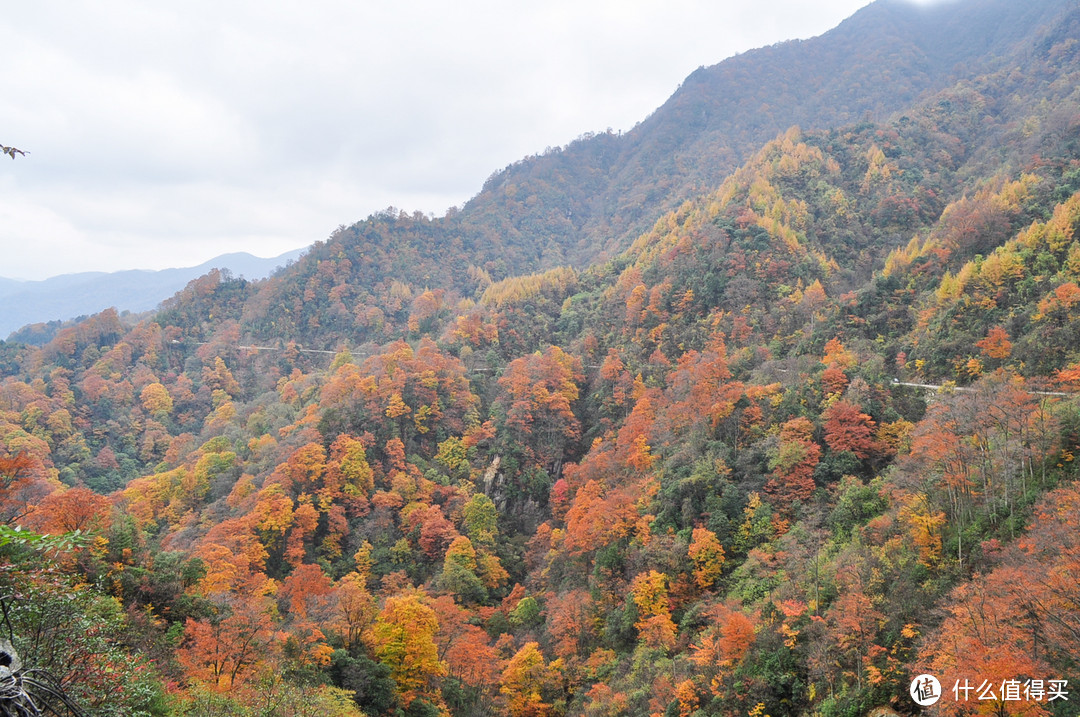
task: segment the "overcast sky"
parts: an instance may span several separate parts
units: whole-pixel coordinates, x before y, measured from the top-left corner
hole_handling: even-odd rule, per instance
[[[529,154],[565,144],[587,131],[629,130],[666,100],[689,73],[739,52],[785,40],[821,35],[869,0],[567,0],[515,1],[315,0],[296,2],[221,0],[35,0],[8,4],[0,15],[0,143],[29,151],[13,161],[0,156],[0,276],[33,279],[75,271],[192,266],[230,250],[270,257],[327,237],[339,224],[350,224],[390,205],[439,215],[475,194],[489,174]]]

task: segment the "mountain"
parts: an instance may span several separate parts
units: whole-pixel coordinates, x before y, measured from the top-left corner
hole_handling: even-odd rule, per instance
[[[459,232],[501,232],[506,242],[532,248],[533,253],[523,255],[513,271],[523,273],[562,263],[584,266],[598,256],[611,256],[624,248],[660,214],[700,190],[717,184],[762,144],[795,124],[806,130],[841,126],[865,120],[882,120],[955,83],[985,75],[1027,48],[1032,35],[1047,19],[1072,7],[1068,0],[1016,3],[1005,0],[958,0],[925,7],[901,0],[872,3],[832,30],[811,40],[787,42],[748,52],[692,73],[666,103],[628,133],[588,135],[564,148],[521,161],[492,176],[478,195],[463,207]]]
[[[0,593],[34,597],[6,604],[11,636],[24,662],[70,676],[63,686],[97,714],[576,715],[918,715],[916,675],[936,676],[942,714],[1070,715],[1080,625],[1080,133],[1080,9],[1070,2],[954,2],[925,9],[879,0],[821,39],[756,50],[697,73],[631,134],[595,136],[498,172],[471,203],[442,219],[388,210],[337,232],[276,275],[254,282],[215,270],[195,279],[152,314],[123,321],[114,309],[59,327],[42,347],[0,342]]]
[[[197,266],[156,271],[134,270],[115,272],[86,272],[62,275],[39,281],[20,281],[0,277],[0,335],[7,335],[27,325],[56,321],[61,322],[95,313],[109,307],[136,313],[154,309],[164,300],[179,291],[189,282],[215,268],[227,270],[234,275],[254,280],[263,278],[300,257],[304,250],[298,250],[265,260],[247,253],[231,253],[214,258]],[[19,334],[18,340],[40,343],[52,336],[32,329]]]
[[[987,3],[964,0],[927,8],[896,1],[874,3],[819,39],[781,44],[741,55],[692,74],[670,100],[628,134],[595,134],[538,157],[530,157],[493,175],[467,205],[441,219],[389,210],[337,231],[330,241],[315,245],[308,260],[265,288],[266,296],[245,318],[247,329],[261,338],[279,335],[326,349],[346,336],[357,343],[391,337],[401,326],[389,319],[387,310],[430,288],[464,298],[490,282],[566,265],[581,269],[594,260],[617,255],[667,210],[717,184],[765,142],[797,124],[807,131],[870,118],[897,118],[915,106],[939,114],[940,130],[952,135],[964,152],[952,157],[955,176],[985,171],[978,163],[1010,161],[998,155],[1021,143],[1002,143],[1002,136],[1029,115],[1057,107],[1070,91],[1066,83],[1049,81],[1069,68],[1041,51],[1053,26],[1068,35],[1069,2],[1045,0],[1039,3]],[[395,282],[410,286],[408,298],[383,300]],[[303,284],[303,295],[325,297],[338,284],[331,308],[296,293]],[[959,186],[934,188],[938,207]]]

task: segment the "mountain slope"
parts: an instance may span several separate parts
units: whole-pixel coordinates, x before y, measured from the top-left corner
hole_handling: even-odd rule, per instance
[[[609,255],[622,249],[664,209],[671,208],[694,191],[714,186],[760,145],[795,124],[806,130],[844,125],[867,119],[882,119],[953,83],[989,73],[1032,39],[1033,33],[1071,6],[1067,0],[1043,0],[1028,3],[961,1],[922,7],[900,0],[879,0],[820,37],[755,50],[692,73],[667,102],[631,131],[621,136],[600,135],[580,140],[561,150],[520,162],[493,176],[462,212],[469,221],[484,225],[484,216],[503,216],[502,232],[521,233],[523,243],[539,247],[558,245],[518,272],[544,267],[554,260],[581,266],[595,257],[598,248]]]
[[[905,111],[926,102],[924,130],[952,135],[947,171],[960,179],[983,172],[982,164],[1009,161],[1000,152],[1012,152],[1016,160],[1038,150],[1013,137],[1031,110],[1046,127],[1034,132],[1027,128],[1029,143],[1063,118],[1043,116],[1043,106],[1055,107],[1072,92],[1065,77],[1076,67],[1074,56],[1047,58],[1045,44],[1055,45],[1048,32],[1068,33],[1067,1],[1044,0],[1026,4],[955,2],[924,10],[902,2],[875,2],[831,32],[813,40],[764,48],[695,72],[664,106],[631,132],[621,136],[604,134],[582,139],[565,148],[520,162],[493,176],[476,197],[459,210],[439,219],[390,210],[338,231],[279,279],[270,282],[243,317],[244,330],[263,341],[279,335],[325,349],[346,337],[355,343],[392,338],[408,320],[412,303],[428,289],[439,293],[443,309],[463,298],[477,296],[492,281],[568,264],[581,268],[593,258],[616,255],[668,208],[717,184],[760,145],[798,122],[807,129]],[[921,211],[943,207],[961,185],[933,186],[935,196]],[[892,241],[905,242],[911,237],[896,235]]]

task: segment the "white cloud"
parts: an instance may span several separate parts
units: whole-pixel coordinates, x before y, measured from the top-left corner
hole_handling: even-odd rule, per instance
[[[488,174],[528,154],[568,142],[584,132],[630,128],[663,102],[689,72],[741,51],[783,40],[820,34],[865,4],[866,0],[808,4],[799,0],[671,0],[665,4],[640,0],[555,0],[543,3],[413,0],[216,1],[165,2],[40,0],[6,9],[0,17],[0,58],[6,95],[0,106],[0,141],[31,151],[29,156],[1,163],[0,275],[39,278],[61,272],[196,264],[221,252],[245,249],[265,256],[309,243],[388,205],[439,213],[474,194]]]

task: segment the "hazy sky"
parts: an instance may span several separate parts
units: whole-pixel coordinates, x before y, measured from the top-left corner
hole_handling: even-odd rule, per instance
[[[610,0],[484,1],[350,0],[258,1],[230,0],[36,0],[9,4],[0,15],[2,85],[0,143],[29,151],[13,161],[0,156],[0,276],[34,279],[75,271],[191,266],[230,250],[270,256],[326,238],[338,225],[351,223],[389,205],[439,214],[473,196],[491,173],[527,155],[565,144],[586,131],[629,130],[666,100],[690,71],[755,47],[822,34],[869,0]]]

